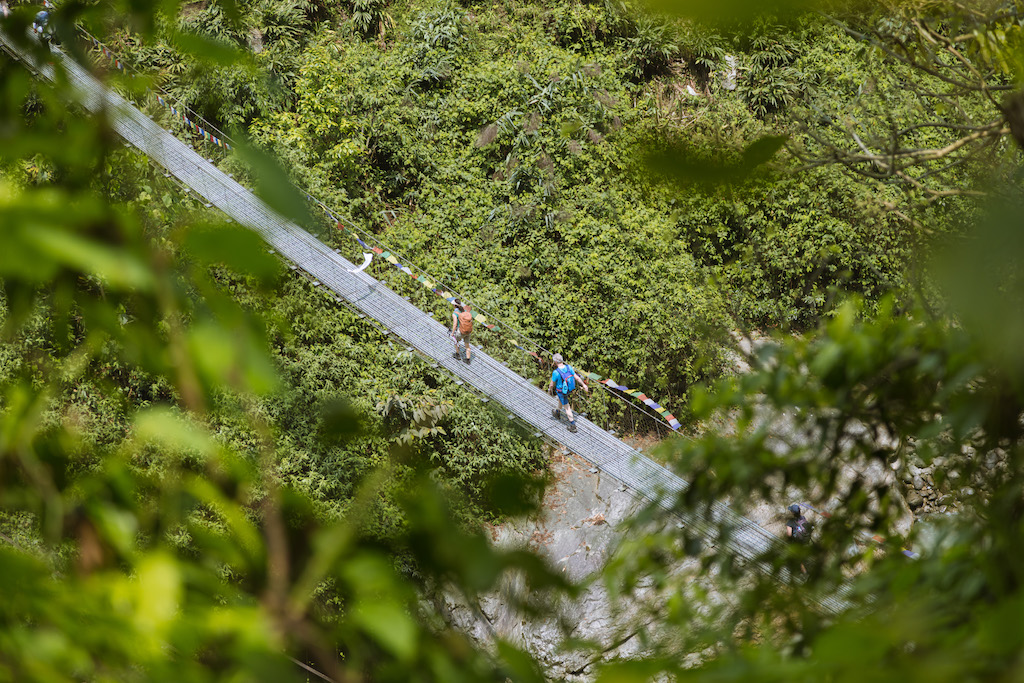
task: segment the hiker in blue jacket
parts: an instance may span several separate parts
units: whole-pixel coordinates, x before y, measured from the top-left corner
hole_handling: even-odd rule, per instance
[[[585,391],[589,392],[589,388],[583,378],[570,366],[564,363],[561,353],[555,353],[552,358],[556,366],[552,374],[548,389],[549,393],[553,389],[557,392],[558,406],[552,412],[554,419],[560,419],[560,411],[564,407],[569,423],[568,430],[574,434],[577,430],[575,420],[569,401],[569,396],[576,387],[577,379]]]
[[[47,27],[49,20],[49,11],[45,10],[41,10],[35,15],[32,26],[33,31],[38,35],[43,34]]]
[[[33,32],[44,45],[48,45],[51,42],[55,42],[54,28],[50,21],[50,16],[53,5],[47,2],[43,4],[45,9],[38,11],[33,20],[32,28]]]

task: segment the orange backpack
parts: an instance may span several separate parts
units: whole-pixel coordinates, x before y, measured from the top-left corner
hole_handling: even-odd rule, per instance
[[[459,328],[460,333],[465,335],[471,333],[473,328],[473,321],[472,314],[468,311],[464,311],[458,314]]]

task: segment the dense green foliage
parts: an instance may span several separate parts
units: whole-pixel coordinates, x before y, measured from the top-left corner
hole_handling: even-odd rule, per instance
[[[843,502],[821,531],[819,551],[797,546],[767,557],[772,576],[751,575],[722,549],[712,555],[675,523],[653,536],[640,524],[601,579],[613,596],[652,604],[642,659],[598,668],[601,680],[859,678],[986,680],[1019,675],[1022,441],[1019,151],[1007,136],[1015,120],[982,90],[943,90],[943,77],[856,38],[891,40],[946,8],[952,18],[938,30],[977,26],[971,58],[986,63],[985,87],[1020,89],[1020,74],[1006,56],[1019,47],[1019,26],[935,5],[839,16],[853,28],[815,15],[709,25],[645,15],[618,3],[247,2],[65,5],[54,21],[70,51],[72,19],[83,21],[186,105],[274,153],[295,180],[505,323],[580,365],[685,404],[694,425],[712,425],[724,414],[736,428],[669,443],[662,455],[693,484],[675,504],[683,511],[702,510],[713,500],[781,506],[795,495]],[[436,602],[442,589],[473,598],[521,575],[530,587],[522,612],[545,614],[576,591],[532,554],[492,550],[477,523],[534,509],[545,476],[541,443],[279,264],[252,234],[219,221],[67,101],[64,84],[46,85],[6,58],[0,65],[0,218],[4,224],[0,410],[0,680],[306,680],[289,656],[320,667],[336,680],[542,680],[536,662],[504,640],[488,651],[446,626]],[[915,537],[921,560],[855,542],[868,532],[895,544],[900,491],[843,469],[873,465],[904,473],[912,463],[945,463],[935,483],[956,499],[957,516],[936,521],[941,543]],[[978,154],[965,160],[923,157],[901,171],[839,154],[849,136],[877,150],[893,125],[922,150],[954,144],[966,124],[994,118]],[[748,327],[801,332],[757,347],[749,376],[720,378],[729,332]],[[225,168],[260,188],[283,174],[251,151],[232,158],[203,146]],[[541,374],[503,335],[480,333],[482,344],[528,376]],[[824,619],[813,601],[858,574],[844,615]],[[379,264],[378,275],[444,319],[449,308]],[[674,560],[699,555],[717,593],[670,570]],[[987,184],[1011,199],[985,215],[963,196]],[[351,256],[357,252],[348,235],[312,221],[310,226]],[[134,79],[112,78],[173,127]],[[602,422],[618,411],[605,396],[586,406]],[[951,242],[929,280],[922,275],[937,242]],[[775,425],[794,435],[784,454],[773,445]],[[20,5],[9,26],[27,22],[31,8]]]
[[[909,223],[879,207],[901,203],[900,190],[867,186],[828,168],[797,176],[747,179],[720,189],[690,182],[672,190],[651,183],[648,169],[636,162],[640,150],[682,145],[694,157],[725,164],[750,141],[768,133],[790,133],[800,140],[801,112],[857,102],[859,84],[874,77],[871,63],[839,29],[819,19],[784,28],[765,23],[752,38],[726,38],[701,27],[643,18],[624,5],[502,5],[466,7],[442,4],[390,8],[387,31],[366,31],[359,9],[345,21],[307,9],[277,46],[272,23],[265,24],[255,61],[276,50],[288,54],[289,66],[265,63],[267,83],[288,83],[288,102],[228,97],[247,113],[210,106],[166,50],[162,62],[127,40],[117,45],[144,68],[157,68],[170,93],[222,124],[248,123],[255,139],[283,160],[300,186],[344,211],[416,263],[547,348],[564,351],[582,367],[624,378],[674,404],[694,382],[717,374],[724,331],[742,324],[807,327],[826,315],[848,291],[871,299],[903,285],[921,242],[920,220]],[[178,24],[251,51],[252,39],[223,29],[219,8],[191,10]],[[216,69],[218,79],[252,78],[253,66],[247,57],[243,64]],[[730,63],[738,64],[736,93],[720,87]],[[948,211],[925,215],[931,230],[943,231]],[[885,90],[899,93],[897,73]],[[338,235],[339,247],[355,246]]]

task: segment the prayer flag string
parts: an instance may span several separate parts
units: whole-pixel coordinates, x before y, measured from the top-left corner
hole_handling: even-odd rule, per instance
[[[227,150],[231,150],[232,146],[224,140],[214,135],[211,131],[201,127],[197,122],[188,118],[184,112],[180,112],[177,108],[169,104],[161,95],[157,93],[157,100],[162,107],[170,110],[173,116],[181,121],[186,128],[200,136],[203,140],[207,140],[218,146]],[[104,45],[94,37],[90,36],[91,41],[95,47],[99,48],[104,57],[111,59],[116,68],[123,71],[125,67],[124,63],[118,58]]]
[[[450,303],[454,303],[456,298],[452,293],[436,287],[435,283],[423,275],[416,276],[411,269],[400,262],[394,254],[379,247],[369,245],[356,232],[346,229],[340,221],[336,225],[338,230],[350,233],[361,247],[379,256],[393,267]],[[591,372],[581,371],[580,374],[641,402],[656,412],[675,430],[680,429],[681,423],[664,407],[638,390],[631,389],[612,380]],[[500,326],[488,323],[485,315],[472,310],[471,315],[476,322],[493,331],[501,330]],[[512,345],[540,361],[541,356],[535,352],[523,347],[518,340],[510,338]]]

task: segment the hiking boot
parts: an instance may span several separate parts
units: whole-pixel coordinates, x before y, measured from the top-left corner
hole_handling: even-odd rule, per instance
[[[464,360],[464,361],[467,365],[470,364],[471,360],[471,357],[466,357]]]
[[[452,357],[452,358],[457,360],[461,360],[461,355],[457,352],[453,352]]]
[[[552,417],[557,420],[560,420],[560,411],[557,409],[552,409]]]
[[[568,427],[568,431],[571,433],[577,433],[577,429],[576,424],[575,422],[570,422]]]

